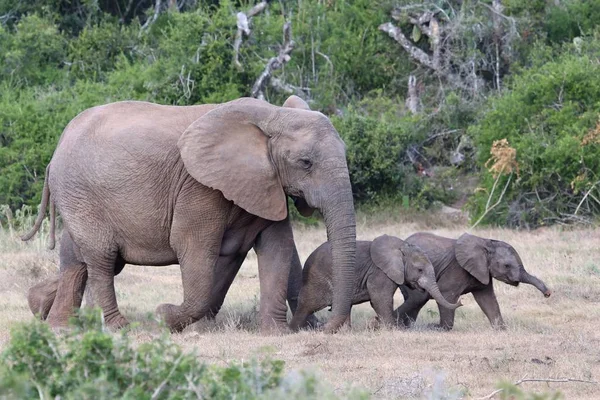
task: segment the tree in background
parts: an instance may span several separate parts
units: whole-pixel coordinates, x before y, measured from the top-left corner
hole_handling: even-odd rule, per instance
[[[177,105],[219,102],[252,95],[280,105],[289,94],[297,94],[331,118],[346,142],[355,199],[360,204],[401,204],[406,207],[427,208],[440,202],[461,206],[469,198],[474,218],[481,216],[495,179],[485,167],[493,141],[508,139],[522,168],[519,178],[513,177],[501,202],[481,222],[527,226],[592,218],[599,213],[595,207],[597,166],[590,159],[598,147],[594,139],[575,149],[596,126],[598,118],[593,100],[597,77],[595,67],[600,0],[422,0],[306,0],[295,2],[213,0],[68,0],[37,1],[0,0],[0,203],[16,207],[38,204],[44,170],[64,126],[79,112],[94,105],[131,98]],[[552,159],[561,169],[546,175]],[[563,102],[550,93],[562,93]],[[535,79],[541,69],[548,75]]]

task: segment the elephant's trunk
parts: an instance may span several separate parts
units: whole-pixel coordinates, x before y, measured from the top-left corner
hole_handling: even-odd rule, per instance
[[[426,278],[422,276],[417,282],[421,287],[427,291],[438,304],[445,308],[453,310],[463,305],[460,300],[456,303],[451,303],[445,299],[441,293],[439,288],[436,282]]]
[[[545,297],[549,297],[552,293],[546,286],[543,281],[534,276],[529,274],[524,268],[521,268],[519,279],[519,281],[523,283],[532,285],[537,288],[541,292],[542,292]]]
[[[356,225],[352,193],[346,169],[346,175],[341,184],[337,185],[337,191],[330,192],[329,198],[324,200],[320,208],[327,230],[327,236],[332,249],[333,295],[332,310],[333,314],[325,327],[325,331],[331,333],[336,332],[350,317],[352,297],[354,290],[356,242]]]

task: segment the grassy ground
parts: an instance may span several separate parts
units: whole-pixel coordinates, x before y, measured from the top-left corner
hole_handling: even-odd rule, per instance
[[[425,325],[437,320],[437,308],[432,301],[425,306],[415,328],[409,331],[383,330],[375,331],[367,328],[367,321],[375,314],[367,304],[353,308],[353,330],[332,336],[310,332],[278,337],[264,337],[257,334],[256,316],[259,288],[255,255],[251,254],[229,292],[224,308],[215,322],[201,321],[180,334],[173,335],[174,340],[186,349],[193,350],[205,361],[218,364],[268,355],[286,361],[287,368],[316,370],[334,389],[342,391],[352,385],[365,388],[379,398],[399,398],[422,397],[436,390],[462,392],[465,398],[478,398],[491,393],[500,380],[516,381],[522,378],[569,378],[600,381],[600,232],[600,228],[571,230],[551,228],[530,232],[490,229],[476,230],[477,235],[508,241],[519,251],[529,271],[543,279],[555,293],[547,300],[531,286],[515,288],[496,282],[496,289],[503,314],[510,329],[500,332],[494,331],[470,294],[462,297],[463,307],[458,310],[455,329],[448,333],[427,330]],[[57,267],[57,252],[44,250],[43,239],[26,245],[17,242],[16,234],[4,230],[0,242],[0,348],[7,342],[12,324],[31,319],[25,298],[28,287],[54,272]],[[181,302],[182,292],[178,266],[158,268],[128,266],[116,280],[117,291],[122,312],[132,321],[140,322],[131,332],[136,341],[143,342],[155,338],[160,329],[148,316],[160,302]],[[405,237],[418,230],[426,230],[456,238],[466,229],[459,224],[445,224],[446,228],[434,229],[439,223],[429,216],[418,223],[407,221],[387,222],[358,218],[359,239],[371,239],[384,233]],[[600,386],[581,382],[555,383],[526,382],[522,388],[538,392],[561,391],[567,399],[600,399]],[[302,261],[325,239],[324,228],[297,228],[295,234]],[[319,316],[327,317],[327,311],[322,311]],[[402,302],[399,292],[396,304]]]

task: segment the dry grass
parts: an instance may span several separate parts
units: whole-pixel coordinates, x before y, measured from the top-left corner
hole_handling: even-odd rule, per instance
[[[474,234],[508,241],[517,248],[530,272],[545,280],[554,293],[548,300],[530,286],[515,288],[496,282],[500,305],[509,329],[502,332],[494,331],[470,295],[463,296],[464,307],[458,310],[454,332],[445,333],[427,330],[424,325],[437,319],[437,308],[433,302],[428,303],[420,316],[416,328],[410,331],[374,330],[367,329],[367,321],[374,313],[367,304],[353,308],[353,330],[332,336],[310,332],[278,337],[263,337],[258,334],[255,316],[259,290],[255,254],[245,262],[228,295],[225,306],[215,322],[202,321],[172,338],[184,348],[194,349],[204,361],[221,364],[266,355],[286,361],[288,368],[314,369],[335,388],[342,391],[350,385],[366,388],[380,398],[421,398],[436,385],[443,384],[446,390],[462,391],[467,399],[490,394],[499,380],[517,381],[522,378],[572,378],[600,381],[600,230],[563,230],[553,228],[527,232],[493,229],[479,229]],[[56,253],[40,250],[40,241],[26,247],[5,234],[0,249],[3,253],[0,262],[0,348],[8,340],[10,327],[17,322],[31,319],[25,296],[27,288],[56,269]],[[175,266],[160,268],[128,266],[116,281],[121,310],[130,320],[140,323],[130,334],[139,342],[152,340],[160,329],[147,315],[161,302],[180,302],[182,294],[179,269]],[[404,219],[372,227],[364,216],[358,220],[359,239],[371,239],[384,233],[405,237],[416,231],[427,229],[446,236],[457,237],[464,231],[464,227],[447,224],[445,229],[433,229],[435,219],[424,218],[425,226]],[[570,383],[523,383],[526,390],[544,391],[560,390],[569,399],[600,399],[600,385]],[[294,232],[303,261],[325,238],[324,228],[298,228]]]

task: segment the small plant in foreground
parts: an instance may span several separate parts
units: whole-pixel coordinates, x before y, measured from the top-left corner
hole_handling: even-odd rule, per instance
[[[38,321],[20,325],[13,330],[11,340],[1,357],[3,367],[0,371],[0,399],[60,398],[65,399],[182,399],[191,398],[214,399],[245,399],[302,398],[306,399],[327,398],[340,398],[327,389],[312,375],[302,372],[293,372],[284,375],[284,361],[266,360],[232,364],[226,367],[210,366],[203,363],[192,353],[184,353],[169,337],[167,333],[149,342],[134,347],[125,334],[111,334],[104,327],[98,310],[82,312],[67,332],[57,336],[45,323]],[[350,398],[365,398],[360,393],[349,393]]]

